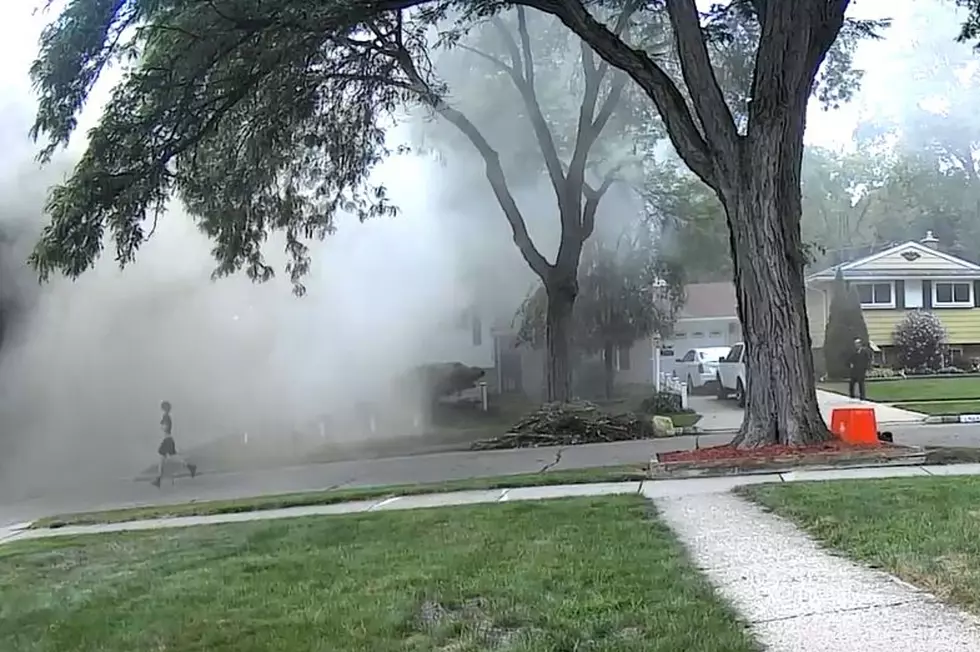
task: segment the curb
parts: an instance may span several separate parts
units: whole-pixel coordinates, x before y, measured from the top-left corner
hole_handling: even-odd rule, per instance
[[[967,424],[971,423],[976,424],[980,423],[980,414],[971,413],[969,414],[947,415],[933,415],[925,417],[922,423],[929,424],[951,424],[960,423]]]

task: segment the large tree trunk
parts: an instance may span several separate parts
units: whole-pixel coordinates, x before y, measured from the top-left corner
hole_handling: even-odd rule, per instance
[[[746,345],[746,399],[743,425],[734,443],[742,447],[754,447],[777,443],[801,445],[825,441],[831,436],[819,411],[805,298],[804,268],[805,260],[800,229],[801,206],[800,177],[803,125],[794,125],[795,116],[772,117],[782,127],[757,131],[741,143],[738,183],[720,193],[726,208],[730,230],[739,313]]]
[[[571,399],[572,377],[570,350],[570,337],[572,329],[573,310],[577,291],[577,275],[574,267],[571,275],[554,275],[544,283],[548,300],[546,316],[546,399],[550,402],[566,402]]]

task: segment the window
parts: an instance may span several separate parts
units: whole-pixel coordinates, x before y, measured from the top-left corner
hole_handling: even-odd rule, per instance
[[[699,331],[697,332],[692,333],[692,338],[699,339],[697,338],[702,338],[704,337],[704,333]]]
[[[895,308],[895,303],[893,292],[893,283],[857,283],[854,286],[858,294],[862,307]]]
[[[743,344],[737,344],[732,347],[725,359],[725,362],[740,362],[743,348]]]
[[[618,347],[617,352],[616,359],[618,371],[627,371],[631,369],[631,347]]]
[[[675,339],[685,339],[687,334],[685,333],[687,332],[675,332],[674,335]]]
[[[709,337],[712,338],[721,338],[723,334],[719,331],[713,331],[709,333]]]
[[[695,361],[696,351],[690,349],[683,357],[680,361],[683,362],[690,362]]]
[[[971,282],[935,282],[933,285],[933,304],[937,307],[973,307],[973,288]]]

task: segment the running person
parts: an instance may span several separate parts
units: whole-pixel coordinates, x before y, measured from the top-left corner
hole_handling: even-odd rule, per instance
[[[175,442],[172,435],[173,421],[171,415],[171,406],[170,402],[165,400],[161,404],[161,409],[163,413],[160,423],[161,429],[164,433],[164,437],[158,448],[158,454],[160,455],[159,470],[157,478],[151,482],[155,487],[160,487],[166,464],[169,458],[174,458],[180,461],[188,470],[192,478],[196,476],[197,466],[189,462],[177,453]]]

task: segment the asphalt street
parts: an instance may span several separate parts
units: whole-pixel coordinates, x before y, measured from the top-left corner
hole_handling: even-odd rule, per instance
[[[179,478],[173,487],[167,483],[159,490],[144,482],[122,479],[64,487],[16,501],[0,499],[0,527],[59,513],[203,500],[231,499],[268,494],[346,487],[437,482],[470,478],[616,465],[647,463],[656,452],[720,445],[731,439],[731,432],[679,437],[667,439],[565,447],[478,452],[456,452],[332,463],[218,474],[203,474],[194,479]],[[966,424],[942,425],[896,424],[891,427],[896,443],[918,445],[980,447],[980,425]]]

